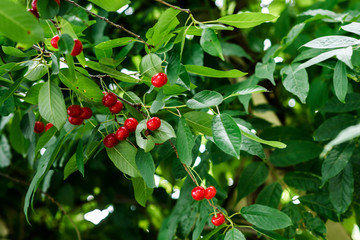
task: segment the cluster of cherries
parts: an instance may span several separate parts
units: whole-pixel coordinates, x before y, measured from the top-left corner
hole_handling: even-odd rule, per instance
[[[32,8],[28,9],[27,11],[31,13],[37,18],[39,18],[39,15],[37,7],[37,0],[33,0],[32,4]],[[55,0],[58,5],[60,6],[60,0]]]
[[[68,116],[68,121],[73,125],[81,125],[85,119],[87,119],[91,118],[92,114],[92,110],[88,107],[82,107],[78,105],[72,105],[68,107],[67,112]]]
[[[74,45],[72,50],[70,54],[71,56],[75,56],[79,55],[82,51],[83,50],[83,46],[81,41],[77,39],[74,39]],[[60,38],[58,35],[55,35],[51,40],[50,42],[53,47],[57,49],[58,49],[58,42]]]
[[[45,127],[44,124],[44,123],[40,121],[36,121],[34,127],[34,132],[38,134],[42,133],[44,130],[47,131],[52,127],[53,127],[53,124],[51,123],[47,123]]]
[[[191,193],[191,194],[194,200],[200,201],[201,200],[205,198],[206,199],[211,199],[216,195],[216,191],[215,187],[212,186],[208,187],[205,190],[202,186],[198,186],[194,188],[193,189]],[[215,226],[219,226],[223,224],[225,222],[225,218],[223,214],[221,213],[217,213],[212,217],[211,221]]]

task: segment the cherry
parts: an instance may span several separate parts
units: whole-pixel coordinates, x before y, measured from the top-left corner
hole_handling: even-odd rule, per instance
[[[212,217],[211,222],[214,224],[212,225],[218,226],[222,225],[225,221],[225,218],[223,214],[222,213],[218,213]]]
[[[92,114],[92,110],[88,107],[82,107],[81,109],[81,113],[79,117],[83,119],[87,119],[91,118]]]
[[[122,110],[123,106],[122,102],[118,100],[117,101],[113,106],[109,107],[110,112],[114,113],[112,114],[116,114],[118,113]]]
[[[151,80],[153,86],[157,87],[158,88],[159,88],[166,84],[168,80],[166,74],[161,72],[162,73],[158,73],[153,76]]]
[[[152,117],[154,118],[150,118],[147,122],[147,128],[152,131],[153,131],[157,130],[160,126],[161,124],[161,120],[157,117]]]
[[[55,0],[58,5],[60,6],[60,0]]]
[[[71,53],[71,56],[76,56],[80,54],[82,52],[83,48],[81,41],[77,39],[75,39],[74,42],[74,46]]]
[[[44,130],[44,124],[40,121],[36,121],[34,127],[34,132],[38,134],[43,132]]]
[[[203,196],[207,199],[211,199],[216,195],[216,191],[215,187],[211,186],[205,189],[205,196]]]
[[[47,123],[45,127],[45,131],[48,131],[50,128],[54,126],[52,123]]]
[[[69,106],[67,110],[67,114],[71,117],[79,117],[81,113],[82,110],[80,106],[78,105],[73,105]]]
[[[70,116],[69,115],[68,120],[72,125],[81,125],[83,123],[83,119],[79,117],[74,117]]]
[[[27,10],[27,11],[31,13],[37,18],[39,18],[39,14],[38,11],[32,8]]]
[[[135,131],[138,124],[138,121],[134,118],[130,118],[126,119],[124,123],[124,127],[130,132],[134,132]]]
[[[37,5],[37,0],[33,0],[32,5],[32,9],[37,12],[38,12]]]
[[[51,42],[50,42],[53,47],[57,49],[58,49],[58,42],[60,38],[57,34],[56,36],[54,36],[51,40]]]
[[[111,148],[115,146],[118,142],[118,140],[115,135],[116,134],[112,133],[108,135],[104,138],[103,142],[106,147]]]
[[[104,106],[109,107],[110,107],[116,104],[117,102],[117,96],[113,93],[109,92],[111,93],[106,93],[102,99],[102,102]]]
[[[195,187],[192,191],[191,194],[193,198],[194,199],[198,201],[203,199],[205,194],[205,189],[203,187],[199,186]]]
[[[115,137],[116,135],[116,138],[120,141],[125,140],[129,135],[129,130],[128,132],[127,128],[123,127],[120,127],[116,132]]]

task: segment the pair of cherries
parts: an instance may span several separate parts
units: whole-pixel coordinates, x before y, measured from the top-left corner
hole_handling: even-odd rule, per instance
[[[113,93],[109,92],[110,93],[103,93],[105,94],[103,97],[102,101],[103,105],[109,108],[110,112],[114,114],[118,114],[123,108],[123,105],[121,101],[117,100],[117,96]]]
[[[44,125],[45,124],[40,121],[36,121],[34,127],[34,132],[38,134],[42,133],[44,130],[47,131],[52,127],[53,127],[53,124],[51,123],[47,123],[45,127]]]
[[[138,121],[134,118],[129,118],[125,120],[124,125],[124,126],[119,128],[116,132],[117,133],[112,133],[108,135],[104,138],[103,142],[106,147],[111,148],[115,146],[118,142],[118,141],[122,141],[124,140],[128,137],[130,133],[135,131],[138,124]]]
[[[82,107],[78,105],[72,105],[68,107],[67,111],[68,115],[69,115],[68,120],[72,125],[81,125],[85,119],[87,119],[91,118],[92,114],[92,110],[88,107]]]

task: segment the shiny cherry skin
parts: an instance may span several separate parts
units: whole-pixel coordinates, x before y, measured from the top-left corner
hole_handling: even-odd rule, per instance
[[[81,113],[79,117],[83,119],[87,119],[91,118],[92,114],[92,110],[88,107],[82,107],[81,109]]]
[[[205,189],[203,187],[199,186],[195,187],[192,191],[191,194],[193,198],[193,199],[198,201],[204,199],[205,193]]]
[[[214,224],[212,225],[218,226],[222,225],[225,221],[225,218],[223,214],[222,213],[218,213],[216,214],[217,216],[214,215],[211,220],[211,222]]]
[[[85,120],[79,117],[73,117],[69,116],[68,119],[69,122],[73,125],[81,125],[83,122]]]
[[[45,127],[45,131],[48,131],[50,128],[54,126],[52,123],[47,123]]]
[[[215,187],[211,186],[205,189],[205,196],[203,196],[207,199],[211,199],[216,195],[216,191]]]
[[[79,55],[82,51],[83,50],[83,46],[80,40],[76,39],[74,41],[74,46],[71,53],[71,56],[75,56]]]
[[[39,134],[43,132],[45,127],[44,128],[44,124],[40,121],[36,121],[34,127],[34,132],[38,134]]]
[[[126,119],[124,123],[124,127],[130,132],[134,132],[135,131],[138,124],[138,121],[134,118],[130,118]]]
[[[114,133],[112,133],[108,135],[104,138],[103,142],[104,144],[107,148],[111,148],[113,147],[118,143],[118,139],[116,137]]]
[[[129,130],[128,132],[127,128],[123,127],[120,127],[116,132],[115,134],[116,138],[120,141],[125,140],[129,135]]]
[[[60,38],[58,35],[55,35],[51,40],[51,42],[50,42],[52,46],[53,47],[57,49],[58,49],[58,42]]]
[[[110,107],[116,104],[117,102],[117,96],[113,93],[109,92],[111,93],[107,93],[103,96],[102,101],[103,105],[107,107]]]
[[[81,114],[82,109],[81,108],[79,105],[73,105],[69,106],[67,110],[67,114],[71,117],[79,117]]]
[[[123,108],[123,105],[121,101],[117,100],[117,101],[113,106],[109,107],[110,112],[114,114],[116,114],[120,112]]]
[[[166,74],[161,72],[162,73],[158,73],[153,76],[151,80],[153,86],[159,88],[166,84],[168,80]]]
[[[157,117],[152,117],[154,118],[150,118],[147,122],[147,128],[152,131],[154,131],[158,129],[161,125],[161,120]]]
[[[38,12],[37,5],[37,0],[33,0],[32,4],[32,8],[33,10]]]

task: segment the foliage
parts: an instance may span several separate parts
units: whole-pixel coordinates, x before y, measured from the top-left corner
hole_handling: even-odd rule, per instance
[[[274,1],[269,3],[246,1],[173,1],[83,0],[79,1],[63,0],[58,4],[52,0],[38,0],[39,19],[26,10],[32,5],[29,0],[1,0],[0,5],[0,134],[0,205],[0,236],[18,239],[123,239],[226,239],[327,239],[328,224],[335,222],[350,235],[353,227],[360,222],[359,194],[360,184],[359,146],[360,126],[357,118],[360,108],[360,36],[360,4],[356,1]],[[116,131],[131,116],[139,121],[135,132],[112,148],[106,148],[102,142],[105,136]],[[71,125],[67,120],[67,107],[73,104],[90,107],[94,114],[80,126]],[[216,187],[217,193],[214,199],[195,201],[191,196],[191,191],[196,185]],[[103,92],[114,92],[125,108],[117,115],[102,105]],[[106,217],[98,226],[84,220],[84,214],[99,208]],[[160,72],[166,73],[168,81],[161,89],[151,85],[151,77]],[[33,132],[35,121],[50,122],[55,126],[40,135]],[[147,129],[147,120],[155,115],[161,119],[161,127],[153,132]],[[215,212],[223,212],[226,223],[216,228],[210,221]],[[81,40],[84,49],[77,57],[70,56],[75,39]],[[59,34],[58,50],[51,45],[51,38]],[[342,234],[328,239],[344,239]]]

